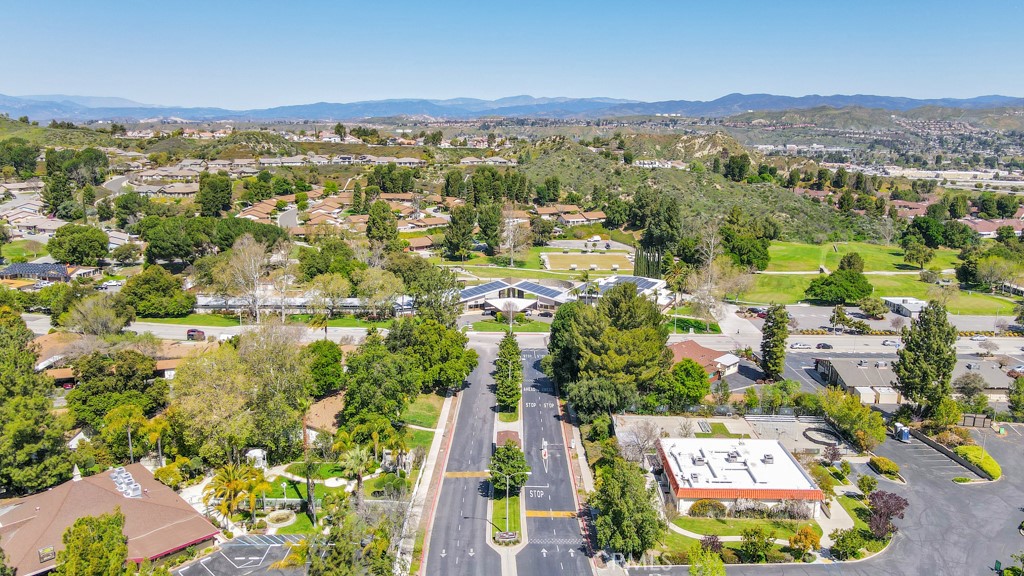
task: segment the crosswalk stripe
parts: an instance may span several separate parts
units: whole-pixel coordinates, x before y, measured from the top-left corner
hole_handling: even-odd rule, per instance
[[[446,478],[487,478],[491,475],[484,471],[454,471],[452,472],[446,472],[445,475]]]
[[[576,518],[576,511],[555,511],[533,510],[526,510],[526,517],[541,518]]]

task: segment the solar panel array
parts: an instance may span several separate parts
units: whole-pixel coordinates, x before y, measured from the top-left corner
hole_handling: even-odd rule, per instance
[[[564,291],[551,287],[538,284],[533,282],[525,281],[517,283],[514,287],[517,289],[532,293],[536,295],[551,299],[556,299],[564,295]]]
[[[640,292],[645,291],[658,286],[659,281],[648,278],[635,276],[617,276],[600,283],[600,290],[602,294],[607,291],[616,286],[623,283],[631,283],[635,284]]]
[[[499,280],[486,283],[478,286],[468,287],[460,292],[460,299],[464,301],[478,297],[491,292],[504,289],[510,287],[507,283]]]

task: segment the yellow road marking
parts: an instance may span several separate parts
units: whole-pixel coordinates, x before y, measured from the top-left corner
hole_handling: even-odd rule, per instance
[[[575,511],[555,511],[533,510],[526,510],[526,517],[539,518],[575,518],[577,514]]]
[[[457,471],[453,472],[446,472],[445,475],[446,478],[487,478],[490,476],[489,473],[482,471]]]

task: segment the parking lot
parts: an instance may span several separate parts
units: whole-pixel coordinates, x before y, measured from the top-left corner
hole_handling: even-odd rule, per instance
[[[898,462],[901,467],[901,474],[910,481],[914,478],[925,477],[950,481],[956,477],[963,477],[973,479],[980,479],[977,475],[936,450],[913,438],[907,443],[900,442],[889,438],[877,452],[882,455]]]
[[[182,567],[173,572],[175,576],[239,576],[253,574],[265,574],[279,576],[296,576],[305,573],[305,566],[284,569],[270,568],[273,564],[285,558],[289,552],[287,544],[300,542],[305,537],[297,535],[249,535],[236,538],[221,545],[221,550]]]

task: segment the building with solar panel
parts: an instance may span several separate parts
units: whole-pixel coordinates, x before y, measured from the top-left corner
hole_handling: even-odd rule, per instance
[[[468,287],[460,292],[460,302],[469,310],[477,310],[501,312],[514,311],[515,313],[529,311],[554,311],[561,305],[574,298],[571,292],[571,284],[566,282],[563,286],[555,286],[543,285],[533,281],[525,280],[510,283],[502,280],[494,280],[481,285]]]
[[[671,293],[667,288],[667,281],[637,276],[621,275],[615,275],[593,281],[583,287],[578,291],[580,300],[592,304],[596,303],[603,295],[616,286],[626,283],[634,284],[639,295],[646,297],[654,302],[663,310],[671,306],[673,301]]]

